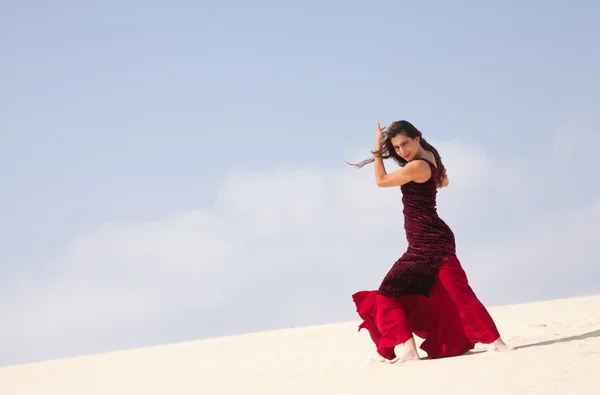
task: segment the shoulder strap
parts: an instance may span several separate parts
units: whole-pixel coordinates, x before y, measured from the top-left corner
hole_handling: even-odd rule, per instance
[[[418,160],[422,160],[429,164],[433,169],[433,170],[437,171],[437,169],[436,165],[431,162],[428,160],[424,158],[417,158]]]

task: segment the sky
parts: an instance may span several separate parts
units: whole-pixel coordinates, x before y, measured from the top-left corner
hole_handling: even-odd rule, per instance
[[[377,189],[370,165],[357,171],[343,162],[364,159],[372,148],[376,119],[384,125],[401,118],[413,122],[441,153],[451,185],[438,193],[438,211],[456,234],[458,255],[477,294],[487,306],[599,293],[600,194],[595,161],[600,143],[600,52],[598,48],[600,3],[592,1],[557,2],[509,1],[486,4],[474,1],[421,3],[401,1],[358,2],[190,1],[17,2],[0,0],[0,190],[0,366],[260,331],[357,320],[350,294],[361,289],[374,289],[406,247],[399,189]]]

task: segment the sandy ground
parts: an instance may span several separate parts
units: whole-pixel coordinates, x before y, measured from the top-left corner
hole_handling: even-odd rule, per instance
[[[356,394],[465,394],[490,395],[535,394],[543,395],[600,394],[600,295],[591,297],[567,299],[498,307],[490,309],[505,340],[518,350],[508,353],[495,353],[480,345],[470,354],[458,357],[435,360],[426,359],[401,365],[379,362],[372,343],[366,331],[357,332],[358,322],[277,331],[222,338],[6,367],[0,369],[0,395],[92,395],[96,394],[117,395],[255,394],[260,395],[325,394],[329,395]]]

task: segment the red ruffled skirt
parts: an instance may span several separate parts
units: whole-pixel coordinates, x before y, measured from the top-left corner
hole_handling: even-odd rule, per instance
[[[425,340],[420,347],[431,359],[461,355],[474,348],[476,343],[490,344],[500,337],[498,330],[491,316],[470,287],[465,273],[458,259],[453,256],[446,259],[439,273],[429,297],[418,295],[412,295],[393,298],[379,294],[376,290],[356,292],[352,297],[359,315],[363,320],[358,330],[367,328],[380,356],[390,360],[396,358],[394,347],[405,342],[411,338],[413,334]]]

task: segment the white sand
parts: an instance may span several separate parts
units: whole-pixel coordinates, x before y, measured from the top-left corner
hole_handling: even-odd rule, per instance
[[[479,346],[473,354],[453,358],[419,361],[403,365],[374,362],[374,347],[366,331],[357,332],[358,322],[316,327],[301,328],[222,338],[0,368],[0,395],[7,395],[91,395],[95,394],[118,395],[254,394],[258,395],[325,394],[329,395],[356,394],[458,394],[497,395],[530,394],[548,395],[555,394],[600,394],[600,295],[592,297],[568,299],[500,307],[490,309],[506,341],[520,349],[510,353],[481,352],[485,348]]]

